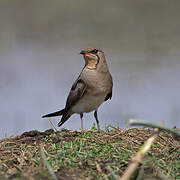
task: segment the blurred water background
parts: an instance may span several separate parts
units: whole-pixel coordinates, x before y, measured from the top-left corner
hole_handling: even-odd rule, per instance
[[[116,125],[118,122],[122,128],[127,126],[126,120],[129,118],[139,118],[154,122],[164,122],[168,127],[180,126],[180,54],[180,13],[179,9],[180,5],[180,0],[171,1],[167,0],[108,0],[92,1],[80,0],[76,1],[70,0],[33,0],[29,1],[21,0],[0,0],[0,117],[0,137],[15,135],[30,130],[44,130],[51,127],[47,119],[41,119],[41,115],[58,110],[64,107],[66,99],[72,84],[79,74],[84,65],[83,57],[78,54],[81,50],[88,47],[98,47],[104,50],[114,81],[113,99],[105,103],[99,108],[99,117],[102,127],[106,124]],[[80,120],[78,115],[74,115],[64,124],[63,128],[74,129],[80,129]],[[93,114],[89,113],[84,116],[85,128],[90,128],[94,121]],[[56,125],[60,118],[56,118],[51,120]]]

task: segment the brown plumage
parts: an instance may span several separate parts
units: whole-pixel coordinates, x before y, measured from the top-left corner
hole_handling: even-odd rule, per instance
[[[61,120],[58,124],[59,127],[67,121],[71,116],[71,115],[75,113],[80,114],[81,120],[81,128],[83,128],[83,113],[87,113],[92,111],[96,111],[93,113],[97,123],[98,129],[100,132],[100,127],[97,115],[97,110],[100,105],[105,101],[106,101],[112,97],[112,93],[113,83],[111,75],[109,71],[103,51],[101,49],[97,49],[89,48],[91,49],[87,49],[80,52],[84,57],[85,61],[85,65],[82,71],[77,79],[74,83],[71,89],[66,102],[65,108],[60,111],[48,114],[43,116],[43,118],[58,116],[62,116]]]

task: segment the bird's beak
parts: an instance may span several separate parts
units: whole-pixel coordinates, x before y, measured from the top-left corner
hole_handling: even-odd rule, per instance
[[[84,55],[86,51],[84,50],[83,50],[79,53],[83,55]]]

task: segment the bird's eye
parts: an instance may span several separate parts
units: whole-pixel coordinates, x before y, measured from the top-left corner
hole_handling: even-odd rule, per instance
[[[91,53],[95,54],[99,51],[97,49],[93,49],[91,52]]]

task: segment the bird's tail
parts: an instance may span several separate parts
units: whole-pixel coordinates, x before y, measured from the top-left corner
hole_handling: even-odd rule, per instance
[[[58,124],[59,127],[63,125],[71,116],[73,113],[71,112],[65,112],[62,117],[60,122]]]
[[[43,116],[42,117],[42,118],[46,118],[51,117],[60,116],[64,114],[65,110],[66,109],[62,109],[62,110],[48,114],[47,114]]]

